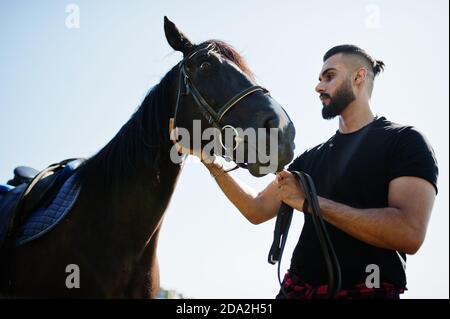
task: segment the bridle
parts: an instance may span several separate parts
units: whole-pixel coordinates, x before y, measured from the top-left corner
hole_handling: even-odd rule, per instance
[[[269,93],[267,89],[256,85],[248,87],[235,95],[230,99],[216,112],[201,94],[194,83],[185,66],[186,62],[196,55],[201,52],[208,52],[213,49],[213,45],[209,44],[208,46],[199,48],[195,50],[188,55],[178,64],[179,70],[179,82],[176,103],[173,118],[171,118],[169,124],[170,130],[176,127],[177,116],[180,110],[180,101],[182,95],[191,95],[196,103],[202,115],[210,125],[218,129],[222,132],[223,127],[231,125],[222,125],[222,120],[225,115],[242,100],[252,94],[261,91],[266,94]]]

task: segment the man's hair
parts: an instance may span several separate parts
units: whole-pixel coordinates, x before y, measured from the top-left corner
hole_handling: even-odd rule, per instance
[[[359,62],[363,65],[368,69],[369,79],[368,85],[369,91],[370,96],[373,89],[373,83],[374,79],[380,72],[384,70],[385,65],[383,61],[374,59],[364,50],[354,45],[344,44],[346,45],[342,45],[336,46],[327,51],[323,58],[324,63],[328,58],[337,54],[342,54],[345,56],[352,56],[358,58]]]

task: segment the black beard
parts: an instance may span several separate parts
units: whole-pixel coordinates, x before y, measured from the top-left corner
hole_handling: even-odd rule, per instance
[[[352,90],[350,80],[348,80],[341,84],[341,85],[336,91],[333,98],[332,98],[326,93],[321,94],[321,96],[327,96],[330,100],[328,106],[324,105],[322,109],[322,117],[329,120],[339,115],[347,108],[349,104],[353,102],[356,98]]]

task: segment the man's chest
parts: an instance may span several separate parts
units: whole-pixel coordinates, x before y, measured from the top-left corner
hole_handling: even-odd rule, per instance
[[[376,203],[387,200],[388,184],[387,176],[388,164],[388,158],[386,148],[375,141],[362,140],[358,143],[354,143],[330,142],[323,144],[321,148],[317,149],[316,153],[307,160],[304,166],[304,170],[311,175],[315,183],[319,195],[327,198],[347,200],[352,202],[356,201]]]

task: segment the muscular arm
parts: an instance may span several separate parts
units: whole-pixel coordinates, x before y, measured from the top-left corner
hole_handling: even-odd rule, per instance
[[[424,241],[427,227],[436,195],[434,187],[427,181],[421,178],[413,177],[400,177],[390,181],[388,197],[388,207],[384,208],[360,209],[355,208],[320,197],[319,202],[322,215],[327,221],[348,234],[360,240],[377,247],[394,250],[410,254],[416,253]],[[258,224],[275,217],[281,204],[281,200],[298,210],[302,210],[304,197],[303,191],[296,180],[291,177],[282,181],[278,179],[269,184],[262,192],[257,193],[240,181],[228,174],[222,174],[223,172],[218,164],[205,164],[213,175],[217,174],[216,181],[228,198],[251,223]],[[280,176],[286,176],[291,174],[286,172]]]
[[[414,177],[405,176],[393,179],[389,184],[388,199],[388,207],[383,208],[361,209],[355,208],[320,197],[319,202],[321,213],[324,219],[351,236],[374,246],[398,251],[410,254],[417,252],[424,240],[429,219],[436,195],[434,187],[425,179]],[[295,177],[287,171],[282,171],[279,175],[278,187],[281,200],[297,210],[302,210],[305,196],[302,188]]]
[[[388,199],[388,207],[371,209],[357,209],[323,198],[319,198],[321,212],[325,220],[352,236],[360,240],[375,246],[411,254],[416,253],[424,241],[427,227],[436,194],[433,186],[426,180],[415,177],[400,177],[390,181]]]
[[[223,171],[219,165],[215,163],[204,164],[213,175],[217,175],[215,179],[219,186],[227,197],[243,215],[246,218],[253,224],[259,224],[275,217],[282,202],[278,199],[276,181],[274,181],[267,186],[264,190],[258,193],[242,182],[229,174],[224,174]]]

